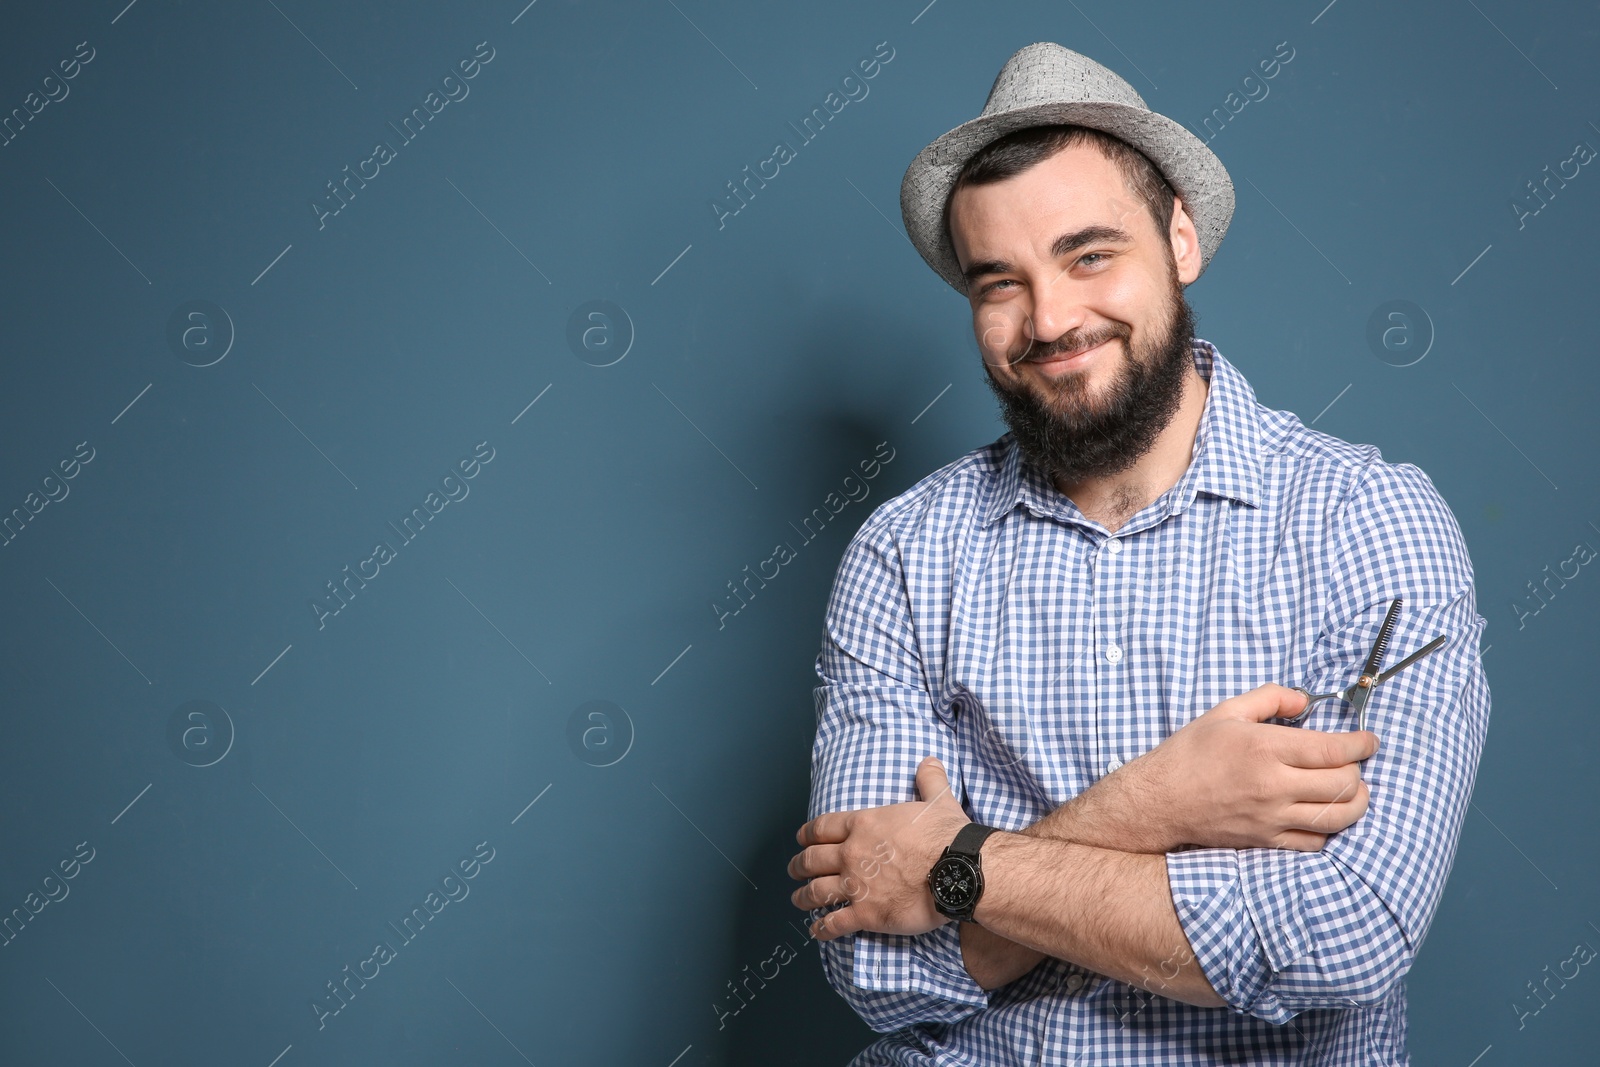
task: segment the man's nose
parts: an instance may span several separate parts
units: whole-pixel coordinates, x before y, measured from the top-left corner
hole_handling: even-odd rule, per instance
[[[1033,287],[1033,298],[1025,327],[1033,348],[1044,347],[1083,325],[1086,320],[1083,304],[1073,295],[1073,286],[1051,276]]]

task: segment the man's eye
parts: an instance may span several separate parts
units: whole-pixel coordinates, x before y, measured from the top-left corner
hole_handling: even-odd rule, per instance
[[[1005,285],[1012,285],[1016,284],[1014,280],[1010,279],[1002,279],[984,286],[982,291],[986,293],[994,291],[999,287]]]
[[[1105,254],[1099,253],[1090,253],[1081,257],[1077,262],[1087,264],[1091,260],[1099,260],[1108,258]]]

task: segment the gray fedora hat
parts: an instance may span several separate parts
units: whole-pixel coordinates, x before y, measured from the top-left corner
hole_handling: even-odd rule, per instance
[[[967,287],[943,222],[944,207],[962,167],[982,146],[1025,127],[1065,123],[1087,126],[1109,133],[1141,151],[1163,174],[1180,198],[1196,229],[1201,251],[1201,271],[1208,265],[1232,218],[1235,200],[1231,179],[1220,160],[1201,140],[1178,123],[1149,109],[1134,88],[1110,69],[1081,54],[1051,42],[1036,42],[1016,51],[1004,65],[992,87],[981,115],[952,129],[922,149],[907,168],[901,187],[901,210],[910,239],[928,264],[956,290],[966,296]]]

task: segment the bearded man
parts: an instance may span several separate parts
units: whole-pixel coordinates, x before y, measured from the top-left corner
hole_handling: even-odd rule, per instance
[[[1123,78],[1075,51],[1039,42],[1010,57],[981,112],[919,152],[902,182],[902,215],[918,252],[971,305],[976,343],[1009,431],[878,506],[846,547],[828,604],[820,655],[810,811],[790,866],[830,983],[882,1037],[855,1065],[1095,1063],[1405,1065],[1405,979],[1443,894],[1487,729],[1489,707],[1470,559],[1454,516],[1421,469],[1306,427],[1295,414],[1266,407],[1213,343],[1197,338],[1184,290],[1209,263],[1233,214],[1233,187],[1219,159],[1182,126],[1150,111]],[[1372,680],[1375,638],[1386,621],[1400,655],[1443,636],[1443,646],[1378,687]]]

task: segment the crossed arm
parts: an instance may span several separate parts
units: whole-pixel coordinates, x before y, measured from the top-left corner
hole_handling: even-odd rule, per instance
[[[1370,732],[1323,733],[1265,724],[1265,718],[1294,718],[1304,709],[1304,696],[1282,686],[1266,685],[1224,703],[1020,833],[995,833],[982,847],[986,889],[973,918],[959,930],[963,965],[980,987],[990,990],[1024,975],[1048,955],[1175,999],[1210,1008],[1226,1006],[1203,973],[1178,920],[1169,886],[1165,853],[1184,844],[1314,848],[1365,813],[1369,796],[1358,763],[1376,750],[1378,738]],[[811,880],[792,897],[798,907],[813,909],[844,903],[814,923],[815,936],[827,941],[863,930],[912,935],[927,932],[948,921],[934,909],[925,875],[967,818],[952,796],[943,764],[931,757],[917,768],[919,801],[822,816],[803,825],[796,838],[807,847],[790,863],[790,875]]]
[[[984,1008],[995,990],[1051,955],[1190,1004],[1228,1007],[1281,1025],[1302,1010],[1376,1003],[1409,968],[1444,889],[1487,727],[1490,695],[1477,652],[1485,620],[1476,612],[1472,572],[1460,531],[1426,476],[1413,467],[1373,463],[1344,499],[1327,565],[1337,580],[1303,680],[1319,689],[1349,683],[1391,596],[1407,598],[1393,644],[1398,655],[1446,633],[1447,646],[1380,689],[1369,712],[1384,741],[1378,752],[1375,735],[1283,727],[1265,720],[1293,716],[1302,697],[1265,685],[1220,704],[1019,834],[993,834],[983,849],[987,888],[973,923],[951,927],[933,908],[925,873],[968,815],[930,774],[949,772],[960,797],[964,754],[934,715],[921,669],[894,532],[876,521],[861,527],[841,565],[818,662],[819,733],[813,755],[813,819],[802,828],[790,874],[809,881],[793,897],[801,909],[837,907],[815,923],[828,979],[870,1025],[882,1032],[923,1021],[954,1022]],[[1342,729],[1338,714],[1322,704],[1308,720]],[[937,773],[915,762],[931,754],[944,762]],[[915,773],[921,798],[905,803]]]

